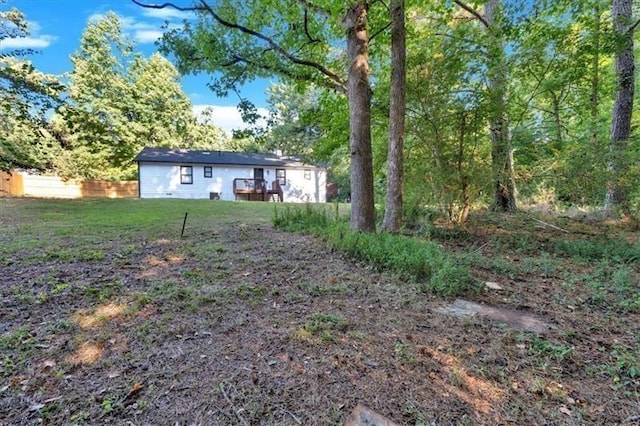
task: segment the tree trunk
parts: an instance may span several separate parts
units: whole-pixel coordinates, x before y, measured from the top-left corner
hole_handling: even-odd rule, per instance
[[[464,152],[465,144],[466,116],[465,112],[461,113],[460,126],[460,130],[458,150],[456,162],[456,167],[460,181],[461,199],[462,203],[460,212],[457,219],[459,223],[463,223],[467,220],[470,208],[469,181],[468,176],[464,173],[463,166],[465,151]]]
[[[391,77],[388,150],[387,163],[387,187],[385,213],[382,226],[383,230],[392,233],[398,233],[401,227],[402,219],[403,193],[403,154],[405,119],[406,58],[405,37],[405,25],[404,0],[391,0],[390,8],[391,18],[391,64],[392,68]]]
[[[501,0],[491,0],[485,4],[485,19],[488,26],[490,41],[490,51],[488,71],[488,89],[491,102],[490,123],[490,136],[492,148],[492,174],[494,186],[494,202],[492,208],[497,211],[507,212],[516,211],[515,184],[513,162],[513,155],[508,126],[506,97],[507,87],[507,69],[504,45],[500,33],[500,25],[497,18],[501,8]]]
[[[617,83],[616,96],[612,113],[611,136],[609,148],[610,159],[609,164],[609,178],[607,184],[604,209],[609,212],[615,207],[625,207],[627,200],[627,189],[623,179],[627,169],[625,158],[631,130],[631,122],[633,106],[634,87],[634,72],[633,31],[631,27],[632,13],[632,0],[612,0],[612,17],[615,30],[617,45],[615,60]]]
[[[367,232],[375,232],[375,212],[373,186],[373,176],[371,134],[371,90],[369,80],[369,68],[367,22],[367,3],[360,0],[348,9],[345,21],[347,29],[347,46],[350,63],[348,78],[348,88],[351,160],[350,170],[351,184],[351,215],[350,226],[352,230]]]
[[[591,97],[590,101],[591,107],[591,121],[592,131],[591,140],[594,147],[598,145],[599,100],[600,78],[599,68],[600,56],[600,42],[601,20],[600,0],[596,0],[594,14],[594,39],[593,43],[594,47],[594,51],[592,61],[591,92]]]

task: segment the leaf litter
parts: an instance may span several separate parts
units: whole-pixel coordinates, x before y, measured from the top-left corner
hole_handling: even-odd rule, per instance
[[[87,261],[52,258],[34,263],[14,260],[2,264],[2,323],[0,416],[6,424],[240,424],[263,425],[342,424],[359,402],[399,424],[477,425],[512,424],[615,424],[636,416],[639,410],[632,383],[622,387],[609,367],[614,348],[633,349],[637,342],[639,318],[634,312],[611,316],[607,311],[576,301],[575,292],[558,280],[532,275],[505,279],[477,269],[482,280],[501,283],[502,291],[483,291],[473,301],[545,317],[558,327],[553,333],[523,331],[482,315],[459,318],[434,311],[446,302],[395,276],[347,259],[312,237],[275,231],[267,226],[255,227],[226,224],[192,230],[186,239],[149,241],[136,245],[123,264],[117,247],[105,241],[103,259]]]

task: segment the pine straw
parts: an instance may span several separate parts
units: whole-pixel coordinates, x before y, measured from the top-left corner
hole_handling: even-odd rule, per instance
[[[2,266],[2,329],[6,338],[22,326],[26,333],[1,351],[5,361],[1,383],[0,416],[6,424],[148,424],[275,425],[340,424],[359,401],[401,424],[475,425],[514,424],[612,424],[632,417],[640,411],[636,399],[612,388],[612,378],[602,371],[612,344],[633,346],[638,332],[638,315],[610,316],[578,306],[574,311],[558,301],[572,294],[558,283],[533,277],[507,283],[505,293],[479,295],[478,300],[534,311],[554,321],[559,331],[543,338],[575,347],[572,353],[561,361],[547,354],[531,355],[532,337],[481,318],[458,320],[430,311],[444,300],[416,291],[412,284],[341,257],[310,237],[242,226],[228,226],[195,230],[184,240],[141,243],[123,264],[118,247],[108,246],[104,260],[90,262],[49,260],[36,263],[8,262]],[[201,247],[214,242],[224,248],[203,254]],[[70,286],[54,295],[51,283],[66,283]],[[49,296],[42,302],[24,297],[43,293]],[[121,283],[108,292],[98,293],[108,283]]]

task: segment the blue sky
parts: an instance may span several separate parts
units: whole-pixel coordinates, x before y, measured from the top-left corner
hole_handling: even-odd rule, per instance
[[[154,42],[162,35],[161,28],[165,21],[177,24],[189,16],[185,13],[170,9],[155,10],[141,8],[127,0],[10,0],[6,3],[0,3],[0,11],[16,7],[25,14],[31,28],[31,36],[21,39],[6,39],[0,43],[0,49],[19,48],[32,48],[39,52],[27,58],[41,71],[53,74],[61,74],[71,71],[72,67],[69,57],[78,48],[80,38],[89,20],[95,19],[111,10],[119,15],[123,24],[123,31],[136,43],[137,49],[148,56],[157,50]],[[236,106],[238,101],[237,97],[218,98],[206,87],[209,77],[205,75],[187,76],[182,78],[183,91],[190,97],[196,111],[211,105],[214,109],[217,125],[229,131],[233,128],[243,128]],[[243,88],[242,95],[250,99],[259,107],[266,107],[264,90],[271,83],[267,81],[257,81]]]

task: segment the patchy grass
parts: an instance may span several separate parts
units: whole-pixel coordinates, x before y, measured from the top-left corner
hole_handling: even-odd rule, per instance
[[[475,213],[463,227],[434,220],[409,237],[353,234],[340,222],[344,206],[323,206],[324,214],[309,213],[311,207],[261,203],[178,200],[54,200],[0,199],[0,296],[3,308],[0,320],[0,417],[8,424],[120,424],[127,421],[144,424],[342,424],[349,411],[360,401],[401,424],[493,425],[498,424],[632,424],[640,413],[640,282],[638,237],[630,224],[524,214]],[[539,334],[521,331],[482,317],[452,318],[434,311],[460,293],[478,303],[535,314],[554,324],[554,330]],[[272,229],[273,216],[291,229],[315,233],[318,237]],[[499,285],[499,289],[477,287],[488,280]],[[180,235],[185,212],[189,213],[184,236]]]
[[[347,222],[340,217],[337,209],[333,210],[314,208],[309,204],[303,207],[289,207],[282,211],[276,211],[272,222],[276,227],[292,231],[312,233],[324,239],[334,248],[355,259],[362,260],[375,267],[400,273],[416,281],[422,291],[433,291],[441,295],[449,296],[462,295],[473,291],[476,287],[466,268],[442,252],[438,245],[430,241],[398,235],[383,233],[362,233],[349,230]]]

